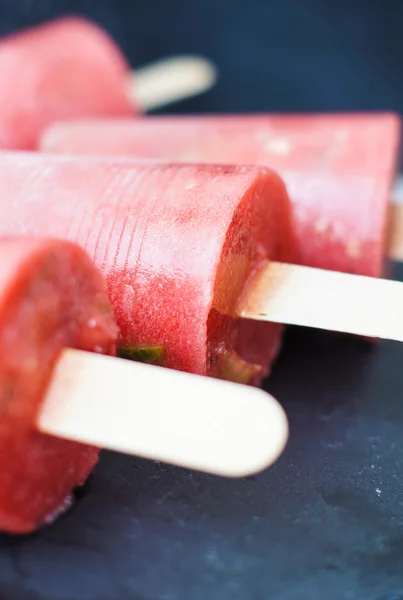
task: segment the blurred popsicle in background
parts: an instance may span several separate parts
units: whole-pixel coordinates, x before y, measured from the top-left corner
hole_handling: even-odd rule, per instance
[[[145,119],[110,119],[56,123],[45,132],[40,145],[44,151],[78,154],[101,154],[184,162],[250,164],[265,165],[278,171],[285,182],[291,200],[296,238],[296,262],[303,265],[375,277],[382,276],[388,235],[389,201],[394,180],[400,136],[400,119],[392,113],[364,114],[314,115],[220,115],[149,117]]]
[[[102,116],[106,117],[131,115],[203,92],[210,88],[216,80],[216,68],[208,59],[195,56],[180,56],[168,58],[132,73],[127,62],[119,48],[106,32],[90,21],[76,17],[66,17],[4,37],[0,42],[0,147],[11,149],[35,149],[41,132],[49,124],[58,119]]]

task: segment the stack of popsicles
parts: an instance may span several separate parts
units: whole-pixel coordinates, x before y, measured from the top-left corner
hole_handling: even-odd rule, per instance
[[[240,476],[271,464],[281,452],[287,436],[286,419],[276,400],[258,389],[237,384],[258,384],[268,373],[280,347],[283,324],[295,323],[403,341],[403,285],[380,279],[388,239],[388,209],[399,139],[399,120],[393,115],[298,117],[267,116],[135,118],[125,90],[128,69],[116,48],[99,28],[79,20],[65,20],[14,36],[0,44],[0,74],[4,70],[0,92],[0,142],[4,149],[0,166],[0,282],[0,529],[23,533],[52,520],[69,505],[72,488],[83,483],[97,460],[99,445],[224,475]],[[139,364],[99,355],[112,355],[117,352]],[[20,77],[14,86],[9,77],[18,64]]]

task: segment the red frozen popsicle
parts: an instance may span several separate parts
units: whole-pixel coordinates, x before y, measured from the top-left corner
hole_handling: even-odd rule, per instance
[[[2,238],[0,245],[0,532],[25,533],[53,520],[71,504],[71,490],[84,482],[97,460],[99,446],[228,476],[239,476],[254,473],[270,465],[282,451],[287,437],[287,423],[283,410],[273,398],[261,390],[100,355],[114,353],[117,330],[102,278],[82,249],[66,241],[59,240]],[[211,427],[212,422],[220,423],[220,427]],[[241,438],[246,446],[238,444]]]
[[[84,482],[97,460],[98,452],[95,448],[43,435],[34,429],[35,421],[41,399],[60,351],[64,346],[107,354],[114,353],[117,330],[113,318],[113,313],[105,293],[104,281],[80,247],[61,241],[3,239],[0,244],[0,530],[23,532],[31,530],[46,520],[50,520],[67,507],[72,489]]]
[[[278,348],[282,323],[294,323],[377,337],[403,340],[401,328],[402,285],[381,280],[297,267],[278,268],[279,263],[292,261],[294,242],[288,198],[283,184],[276,174],[264,167],[250,167],[141,163],[127,159],[90,158],[32,153],[3,153],[0,169],[0,234],[54,235],[76,241],[85,248],[104,274],[121,332],[119,344],[126,354],[136,357],[146,348],[150,359],[161,364],[181,370],[245,382],[257,382],[267,372]],[[255,277],[263,283],[264,295],[260,283],[254,292]]]
[[[284,179],[292,202],[297,248],[297,262],[304,265],[365,275],[380,276],[384,257],[388,204],[394,173],[399,136],[400,122],[397,116],[392,114],[347,114],[342,115],[287,116],[275,115],[159,117],[136,120],[104,120],[61,124],[52,126],[42,139],[42,148],[47,151],[70,153],[124,155],[191,162],[250,164],[267,165],[277,170]]]
[[[0,41],[0,147],[11,149],[34,149],[44,128],[54,121],[82,117],[111,117],[132,115],[140,109],[145,109],[203,91],[212,85],[214,78],[214,68],[204,59],[185,57],[161,63],[139,71],[135,78],[131,76],[127,62],[115,42],[97,25],[82,18],[70,17],[60,19],[10,35]]]
[[[282,323],[292,323],[403,341],[401,310],[403,303],[403,284],[285,264],[293,259],[293,235],[288,198],[283,184],[276,174],[264,167],[154,164],[134,162],[130,160],[4,152],[0,164],[0,234],[53,235],[76,241],[85,248],[104,274],[121,332],[119,343],[125,353],[137,358],[145,352],[154,362],[181,370],[245,382],[257,382],[267,372],[278,348]]]
[[[138,165],[129,160],[112,161],[36,154],[4,153],[0,166],[0,233],[51,235],[76,241],[86,249],[107,280],[108,291],[121,332],[120,346],[134,355],[139,347],[147,345],[162,364],[181,370],[239,381],[258,381],[266,374],[279,346],[281,325],[236,319],[234,313],[235,303],[252,274],[267,260],[292,261],[294,251],[289,202],[283,183],[277,175],[265,168],[212,166]]]

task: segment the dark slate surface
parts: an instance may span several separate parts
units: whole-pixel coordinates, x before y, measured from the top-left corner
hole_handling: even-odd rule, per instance
[[[267,388],[283,402],[291,422],[291,440],[285,453],[274,468],[258,476],[238,481],[228,481],[106,452],[75,508],[54,526],[24,540],[0,536],[0,600],[10,600],[370,600],[403,600],[403,346],[385,341],[370,350],[363,342],[317,332],[292,330]],[[403,3],[397,1],[249,0],[149,0],[143,2],[131,0],[0,0],[0,34],[68,12],[83,13],[97,20],[120,42],[133,65],[139,65],[172,52],[200,52],[212,57],[221,68],[221,83],[209,94],[172,107],[171,112],[209,111],[403,109]]]

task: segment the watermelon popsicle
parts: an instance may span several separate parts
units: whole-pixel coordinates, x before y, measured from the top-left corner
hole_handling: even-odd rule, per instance
[[[54,239],[2,238],[0,245],[0,530],[15,533],[26,533],[52,521],[70,505],[72,489],[83,484],[97,461],[99,446],[229,476],[238,476],[253,473],[271,464],[282,451],[287,437],[287,422],[283,411],[271,396],[260,390],[190,375],[101,355],[114,353],[117,330],[102,278],[82,249],[69,242]],[[211,421],[221,423],[219,428],[211,427]],[[240,438],[248,443],[245,449],[239,443]]]
[[[195,57],[176,57],[148,67],[131,74],[126,60],[113,40],[96,24],[79,17],[66,17],[7,36],[0,41],[0,148],[36,150],[39,137],[44,128],[54,121],[70,118],[103,116],[107,117],[128,116],[153,107],[204,91],[212,85],[215,79],[215,70],[207,60]]]
[[[400,313],[402,302],[401,285],[379,279],[342,274],[288,265],[284,274],[284,263],[293,262],[294,241],[289,203],[284,184],[275,173],[264,167],[141,163],[127,159],[90,158],[15,152],[3,153],[0,169],[0,234],[51,235],[75,241],[85,249],[103,273],[120,330],[119,347],[127,355],[135,357],[145,349],[161,365],[184,371],[247,383],[257,383],[268,373],[279,346],[283,322],[326,328],[369,336],[401,340]]]
[[[114,354],[117,331],[111,307],[106,296],[104,281],[80,247],[58,240],[31,240],[1,239],[0,244],[0,494],[0,530],[19,532],[29,531],[45,521],[50,520],[68,506],[72,489],[83,483],[97,461],[98,450],[93,447],[46,436],[36,431],[33,426],[39,403],[60,350],[65,346],[99,353]]]
[[[244,286],[257,268],[268,259],[291,263],[295,254],[289,202],[283,183],[277,175],[265,168],[208,166],[137,164],[130,160],[88,159],[29,153],[3,153],[0,169],[0,190],[3,200],[0,207],[0,234],[33,234],[66,238],[81,244],[103,273],[121,332],[119,346],[128,354],[136,354],[139,347],[149,347],[164,366],[203,375],[207,374],[241,382],[258,381],[266,374],[278,350],[282,328],[281,324],[264,324],[234,318],[233,308]]]
[[[277,170],[284,179],[291,199],[296,237],[296,262],[303,265],[377,277],[381,276],[386,245],[386,230],[390,192],[393,179],[399,138],[400,121],[394,114],[349,114],[303,116],[267,115],[167,117],[152,117],[142,120],[98,120],[56,124],[43,134],[42,147],[45,151],[66,153],[119,155],[191,162],[206,162],[267,165]]]

